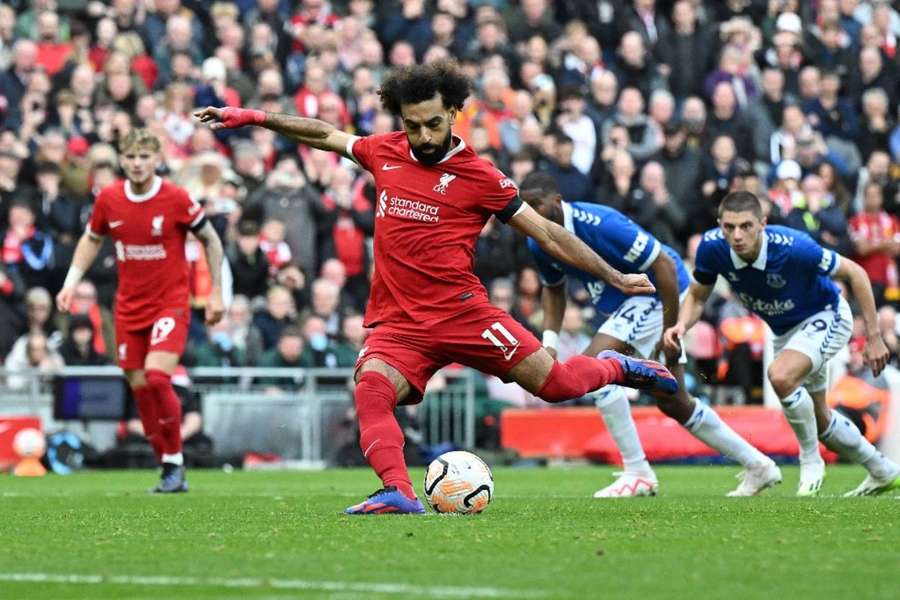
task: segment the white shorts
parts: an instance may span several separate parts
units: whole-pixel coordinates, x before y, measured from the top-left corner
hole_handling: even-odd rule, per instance
[[[663,331],[663,317],[662,302],[655,298],[647,296],[633,296],[624,301],[607,319],[598,329],[597,333],[604,334],[629,344],[641,358],[659,359],[651,355],[656,345],[660,341]],[[687,360],[683,351],[679,363],[684,364]],[[684,301],[687,291],[681,295],[680,301]]]
[[[793,350],[808,356],[812,363],[812,369],[803,383],[810,393],[822,391],[827,388],[827,364],[830,359],[849,343],[853,329],[853,319],[851,310],[845,299],[841,297],[837,307],[824,310],[811,316],[784,334],[775,336],[773,342],[775,357],[783,350]]]

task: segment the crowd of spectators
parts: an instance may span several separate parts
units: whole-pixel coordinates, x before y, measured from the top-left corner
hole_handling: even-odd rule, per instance
[[[118,177],[116,142],[132,127],[148,127],[164,140],[164,173],[202,203],[225,243],[233,297],[223,323],[208,329],[195,317],[185,358],[186,365],[351,366],[365,336],[361,318],[369,288],[375,192],[371,177],[345,158],[293,144],[263,128],[214,133],[190,117],[194,106],[240,105],[322,119],[361,136],[400,128],[396,120],[381,108],[376,90],[387,68],[452,57],[470,74],[476,86],[453,131],[518,182],[534,169],[546,170],[558,180],[565,200],[613,205],[689,259],[699,233],[715,224],[716,203],[731,189],[749,189],[764,198],[769,220],[807,232],[823,244],[858,259],[872,278],[880,307],[900,302],[897,257],[900,253],[900,113],[900,16],[895,2],[850,0],[518,0],[235,0],[3,0],[0,11],[0,357],[8,367],[98,364],[115,359],[110,320],[116,281],[113,249],[107,244],[76,294],[75,316],[56,316],[51,299],[58,289],[97,192]],[[500,223],[488,222],[477,243],[476,271],[496,302],[533,328],[540,326],[540,284],[520,237]],[[592,319],[585,291],[572,287],[576,309],[566,317],[565,346],[577,352]],[[186,250],[191,266],[192,306],[200,316],[209,288],[208,268],[195,241]],[[721,320],[743,315],[725,290],[705,318],[721,339]]]

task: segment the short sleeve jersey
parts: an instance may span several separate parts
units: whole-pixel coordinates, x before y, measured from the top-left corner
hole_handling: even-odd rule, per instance
[[[365,320],[366,327],[386,323],[437,323],[467,310],[479,299],[487,297],[485,289],[473,272],[474,250],[477,237],[492,214],[505,222],[521,207],[516,184],[488,162],[480,158],[461,140],[455,138],[456,144],[439,163],[427,167],[413,156],[405,132],[395,132],[351,139],[347,152],[374,176],[376,187],[374,250],[375,269]]]
[[[116,319],[126,327],[136,329],[150,326],[163,309],[189,307],[188,266],[185,255],[186,232],[203,225],[204,212],[201,206],[190,198],[186,191],[160,178],[156,178],[150,190],[142,195],[133,194],[127,181],[119,181],[103,189],[97,197],[88,227],[89,234],[112,237],[116,255],[119,281],[116,296]]]
[[[817,312],[838,308],[839,290],[830,277],[839,269],[840,255],[831,250],[823,248],[805,233],[782,226],[766,226],[759,256],[752,264],[747,264],[731,250],[720,229],[706,231],[697,250],[694,277],[700,284],[713,285],[718,275],[722,275],[747,308],[767,322],[775,334],[782,335]]]
[[[681,259],[675,251],[661,243],[638,225],[614,209],[602,205],[562,202],[564,227],[585,243],[612,266],[623,273],[648,273],[649,278],[655,283],[654,273],[648,270],[662,251],[673,259],[676,268],[679,292],[683,292],[690,284],[690,277]],[[590,294],[595,309],[603,316],[609,316],[629,297],[614,287],[588,273],[561,263],[544,252],[530,237],[528,241],[529,248],[536,261],[543,284],[551,286],[561,284],[569,274],[582,282]]]

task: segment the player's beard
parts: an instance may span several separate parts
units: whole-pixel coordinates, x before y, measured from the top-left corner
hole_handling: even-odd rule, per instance
[[[412,149],[413,154],[418,161],[426,166],[432,166],[440,162],[446,155],[449,151],[452,140],[452,135],[449,131],[442,145],[431,144],[421,145],[417,147],[413,146]],[[429,153],[424,153],[422,149],[434,149]]]

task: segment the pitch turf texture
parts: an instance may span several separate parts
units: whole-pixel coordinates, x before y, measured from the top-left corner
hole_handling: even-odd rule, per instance
[[[190,494],[158,497],[143,492],[155,479],[152,472],[97,472],[29,480],[0,477],[0,599],[140,598],[147,599],[442,598],[900,598],[900,500],[894,496],[846,499],[836,496],[858,484],[864,474],[860,468],[830,467],[821,498],[801,499],[791,497],[798,478],[797,468],[785,468],[785,483],[757,498],[731,499],[722,496],[735,485],[736,467],[665,467],[658,470],[662,487],[660,497],[610,501],[591,500],[592,492],[610,481],[611,469],[582,467],[547,469],[495,469],[496,498],[484,514],[470,517],[416,516],[348,517],[340,511],[377,487],[369,471],[189,473]]]

